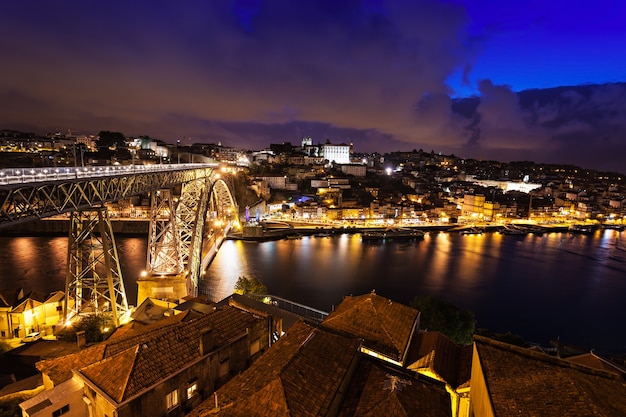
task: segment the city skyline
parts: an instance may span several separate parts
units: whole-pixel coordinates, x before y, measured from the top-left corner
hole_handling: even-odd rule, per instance
[[[148,135],[170,142],[213,142],[241,148],[256,148],[283,141],[296,142],[307,135],[317,142],[353,142],[358,152],[424,149],[478,159],[531,160],[541,163],[568,163],[604,171],[624,172],[622,156],[626,150],[626,59],[620,49],[626,30],[621,23],[626,15],[626,7],[617,1],[567,2],[498,3],[462,1],[418,1],[290,2],[289,1],[244,1],[176,4],[147,2],[92,4],[74,2],[59,4],[10,4],[3,8],[0,49],[5,58],[1,86],[3,127],[31,131],[120,131],[127,135]],[[474,94],[481,100],[454,101]],[[543,90],[518,94],[533,87]]]

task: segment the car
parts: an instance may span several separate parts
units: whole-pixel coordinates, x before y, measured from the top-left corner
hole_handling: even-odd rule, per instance
[[[40,332],[34,332],[25,336],[21,341],[25,343],[32,342],[36,341],[42,338]]]

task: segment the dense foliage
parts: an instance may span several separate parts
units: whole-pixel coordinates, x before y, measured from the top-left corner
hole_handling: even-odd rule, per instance
[[[55,334],[59,340],[75,341],[77,332],[84,331],[87,343],[99,342],[105,340],[110,334],[115,327],[111,318],[110,317],[99,315],[101,316],[88,316],[82,317],[79,321],[75,322],[72,326],[56,331]]]
[[[255,277],[249,278],[245,276],[240,276],[235,285],[235,292],[239,294],[267,294],[267,288],[259,279]]]
[[[439,331],[447,336],[455,342],[462,345],[468,345],[472,343],[472,338],[475,328],[475,317],[473,312],[468,310],[461,310],[454,305],[430,296],[417,296],[411,301],[410,306],[417,309],[421,312],[420,324],[420,328],[429,331]]]

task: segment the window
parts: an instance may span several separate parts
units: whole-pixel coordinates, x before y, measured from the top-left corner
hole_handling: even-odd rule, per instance
[[[187,389],[187,397],[188,399],[193,397],[193,396],[197,394],[198,385],[197,382],[191,382]]]
[[[166,404],[167,410],[169,410],[175,407],[179,404],[178,392],[179,391],[175,390],[166,395]]]
[[[52,417],[58,417],[67,413],[68,413],[70,408],[68,404],[57,410],[52,413]]]

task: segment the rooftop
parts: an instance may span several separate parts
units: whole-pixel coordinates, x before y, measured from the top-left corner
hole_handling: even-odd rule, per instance
[[[229,306],[224,307],[210,314],[202,315],[189,311],[170,318],[165,324],[157,323],[146,327],[139,333],[134,332],[113,338],[72,355],[38,363],[38,368],[49,376],[56,385],[71,378],[73,370],[78,370],[81,375],[99,387],[117,402],[121,402],[167,376],[181,369],[200,357],[199,347],[200,333],[205,328],[212,329],[216,347],[223,346],[233,339],[245,333],[245,329],[251,327],[257,322],[263,319]],[[180,320],[180,316],[189,317],[188,321]]]
[[[372,292],[361,296],[346,296],[338,306],[323,322],[324,326],[350,334],[364,339],[365,347],[401,363],[404,362],[411,339],[419,324],[419,311],[405,305],[387,299]]]
[[[410,352],[407,361],[407,368],[417,371],[421,369],[427,369],[435,373],[444,381],[454,388],[469,384],[471,370],[472,346],[459,346],[443,334],[437,331],[430,332],[420,332],[416,336],[411,344]]]
[[[246,415],[269,416],[318,416],[325,415],[337,401],[336,397],[359,353],[360,340],[328,331],[300,321],[290,328],[288,332],[247,370],[235,377],[218,390],[216,394],[220,410],[214,415],[225,416],[239,416]],[[201,416],[210,411],[215,411],[215,399],[211,397],[193,410],[190,416]]]
[[[522,415],[527,416],[559,417],[567,415],[576,416],[626,416],[626,385],[622,379],[615,374],[589,368],[566,360],[558,359],[542,353],[503,343],[479,336],[475,336],[475,347],[477,356],[480,362],[495,415],[500,416]]]

